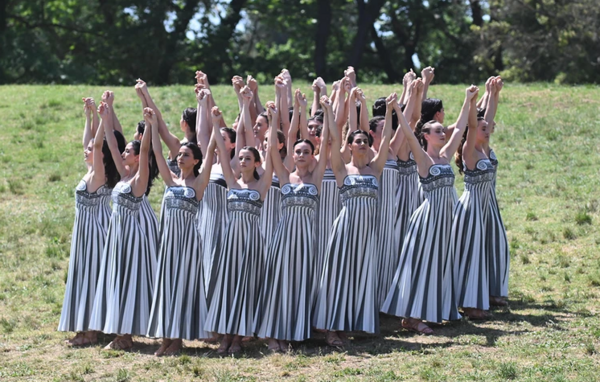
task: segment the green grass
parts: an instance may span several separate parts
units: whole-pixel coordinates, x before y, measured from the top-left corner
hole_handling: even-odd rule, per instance
[[[263,341],[250,342],[240,357],[217,358],[215,345],[188,341],[182,356],[157,359],[152,355],[159,341],[136,337],[134,352],[101,352],[101,347],[112,339],[102,335],[98,346],[72,350],[62,344],[72,334],[56,332],[66,279],[74,207],[73,192],[85,169],[80,138],[84,122],[80,98],[93,95],[98,101],[104,88],[83,86],[0,86],[0,313],[0,381],[36,380],[41,381],[150,381],[159,380],[244,381],[283,380],[295,381],[334,380],[394,381],[398,380],[449,381],[591,381],[600,379],[600,318],[600,254],[598,165],[600,161],[599,112],[600,94],[595,86],[565,87],[543,84],[525,86],[508,84],[503,91],[492,143],[500,162],[497,192],[510,243],[511,255],[510,308],[494,310],[494,318],[486,322],[463,321],[434,327],[436,336],[418,336],[401,330],[398,318],[383,317],[381,336],[354,334],[352,345],[342,350],[327,348],[321,335],[297,346],[292,354],[270,355]],[[172,131],[181,137],[178,123],[182,109],[194,105],[193,86],[150,88]],[[131,86],[114,88],[116,110],[129,139],[133,134],[135,125],[141,118],[139,103]],[[451,123],[459,111],[465,86],[433,86],[428,95],[444,99],[447,123]],[[229,86],[215,86],[212,91],[229,124],[235,119],[237,103]],[[370,101],[399,88],[379,85],[365,85],[365,93]],[[158,211],[162,185],[158,181],[149,199]],[[271,87],[260,89],[263,103],[272,97]],[[460,175],[455,183],[460,196],[463,186]],[[300,88],[309,95],[310,85],[303,83]]]

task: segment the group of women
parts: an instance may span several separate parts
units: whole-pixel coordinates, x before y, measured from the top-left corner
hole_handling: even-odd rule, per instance
[[[275,79],[275,100],[262,105],[255,78],[234,76],[232,82],[240,112],[229,129],[214,99],[205,73],[196,72],[196,108],[185,108],[179,124],[185,136],[182,141],[170,132],[144,81],[138,79],[135,89],[142,103],[144,120],[139,123],[133,140],[127,144],[113,106],[114,93],[106,91],[97,110],[93,99],[85,98],[84,156],[88,171],[76,189],[76,210],[68,275],[59,330],[78,332],[68,343],[77,346],[97,343],[97,333],[117,334],[107,349],[131,349],[133,335],[163,339],[156,355],[176,354],[181,348],[183,339],[219,342],[218,353],[237,353],[245,340],[255,337],[267,339],[270,351],[287,351],[290,341],[303,341],[322,331],[329,346],[343,346],[349,332],[379,333],[379,312],[402,317],[403,328],[425,334],[433,333],[428,324],[461,318],[461,313],[473,319],[487,319],[490,305],[506,305],[509,260],[507,240],[495,193],[497,159],[488,144],[503,82],[498,76],[488,79],[484,96],[477,102],[478,88],[469,86],[457,122],[445,128],[443,101],[426,97],[435,71],[425,67],[420,79],[411,71],[405,75],[401,97],[394,93],[375,102],[370,120],[364,91],[357,87],[354,69],[350,66],[328,95],[325,82],[319,78],[313,82],[313,100],[309,108],[306,96],[293,88],[290,73],[285,69]],[[159,221],[146,198],[158,174],[165,184]],[[466,189],[458,200],[450,161],[454,155]]]

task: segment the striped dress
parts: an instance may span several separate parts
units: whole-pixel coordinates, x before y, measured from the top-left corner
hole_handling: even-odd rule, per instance
[[[313,238],[315,215],[319,200],[317,187],[311,184],[286,184],[281,188],[282,196],[282,215],[267,253],[265,277],[262,285],[259,303],[257,309],[256,330],[258,337],[292,341],[302,341],[310,337],[311,331],[313,260],[314,249]]]
[[[489,158],[491,163],[494,167],[494,175],[491,190],[489,209],[490,209],[486,225],[486,240],[488,260],[490,296],[503,297],[508,297],[508,286],[510,257],[508,241],[505,229],[500,212],[496,195],[496,182],[498,161],[493,150],[490,150]]]
[[[397,195],[400,177],[397,161],[393,160],[387,160],[381,176],[380,186],[378,192],[378,210],[379,216],[377,240],[375,253],[378,255],[377,264],[377,303],[380,307],[386,296],[392,281],[399,257],[397,246],[398,236],[395,235],[395,225],[397,213]]]
[[[212,273],[217,265],[226,226],[228,221],[227,208],[227,185],[222,173],[215,172],[211,172],[209,184],[207,186],[202,200],[197,224],[202,242],[202,267],[204,275],[205,290],[207,291],[207,303],[210,304],[211,291],[209,289],[209,285]]]
[[[272,239],[281,216],[281,193],[279,179],[273,174],[272,184],[265,198],[263,207],[261,211],[260,221],[261,227],[261,231],[265,241],[265,247],[269,247],[270,242]]]
[[[140,225],[148,241],[148,248],[155,263],[158,255],[157,250],[160,243],[159,228],[159,223],[156,214],[150,204],[147,196],[143,195],[140,207],[140,212],[138,216]]]
[[[107,236],[102,256],[91,318],[90,329],[101,331],[105,333],[122,334],[146,335],[152,299],[153,283],[156,267],[155,259],[150,248],[150,243],[140,223],[140,213],[143,197],[136,197],[131,194],[131,186],[127,183],[119,182],[112,191],[113,209]]]
[[[164,199],[165,212],[162,217],[161,243],[159,249],[158,264],[149,326],[147,335],[151,337],[166,338],[180,338],[190,340],[205,338],[209,338],[209,333],[204,331],[207,309],[202,270],[202,255],[200,239],[197,228],[197,212],[199,203],[193,188],[182,186],[173,186],[167,188]]]
[[[395,234],[398,239],[397,244],[397,254],[401,253],[405,235],[409,225],[410,219],[415,210],[419,207],[422,202],[422,190],[417,170],[417,165],[411,152],[408,161],[398,160],[399,178],[399,184],[396,195],[397,211],[395,225]],[[392,277],[396,270],[399,259],[399,254],[392,270]]]
[[[225,232],[217,267],[213,272],[210,288],[213,292],[210,304],[205,330],[221,334],[228,334],[244,336],[254,336],[254,319],[264,274],[264,244],[260,229],[259,215],[263,204],[258,191],[246,189],[230,189],[227,195],[227,205],[229,213],[229,221]]]
[[[457,199],[454,183],[455,178],[452,168],[449,164],[435,164],[430,167],[426,178],[420,178],[425,200],[413,214],[406,232],[398,265],[391,288],[381,309],[382,312],[400,317],[413,318],[439,323],[443,320],[460,319],[454,295],[453,263],[448,251],[452,221],[452,212]]]
[[[69,266],[61,315],[58,327],[58,331],[75,331],[79,332],[88,330],[96,289],[96,285],[111,211],[109,203],[111,189],[103,185],[95,192],[91,193],[87,192],[87,183],[82,179],[76,188],[75,195],[75,217],[71,241]]]
[[[313,314],[313,323],[316,328],[335,331],[363,331],[376,334],[379,330],[379,319],[376,292],[376,259],[375,248],[377,217],[377,200],[378,182],[375,176],[367,175],[348,175],[344,180],[344,185],[340,189],[340,197],[343,207],[332,228],[332,234],[325,257],[318,295]]]
[[[331,234],[331,229],[335,220],[338,216],[342,208],[340,200],[339,189],[336,182],[335,176],[332,170],[328,168],[325,171],[324,176],[322,181],[321,192],[317,214],[314,237],[316,241],[315,244],[315,253],[313,277],[313,301],[316,301],[316,297],[320,286],[320,277],[322,273],[324,259]]]
[[[486,224],[490,210],[489,206],[494,175],[494,167],[487,158],[478,161],[475,169],[471,170],[464,165],[464,179],[465,189],[454,209],[452,230],[449,250],[454,259],[455,290],[458,306],[468,308],[489,309],[488,255],[486,251],[487,246],[486,239]]]

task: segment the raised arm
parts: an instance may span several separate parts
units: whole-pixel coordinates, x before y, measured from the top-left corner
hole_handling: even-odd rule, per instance
[[[386,97],[386,114],[380,147],[378,152],[371,162],[370,166],[379,176],[382,172],[389,155],[390,142],[393,130],[392,127],[392,113],[394,104],[397,104],[397,95],[395,92]]]
[[[341,147],[341,135],[336,125],[332,107],[331,100],[325,96],[323,96],[320,103],[324,113],[324,125],[323,130],[327,129],[328,130],[332,140],[331,147],[331,163],[332,169],[336,177],[336,181],[339,186],[343,185],[344,178],[347,176],[347,172],[345,164],[340,153]],[[328,159],[326,155],[324,159]]]
[[[93,150],[93,163],[92,168],[93,170],[91,182],[95,184],[89,186],[93,187],[103,185],[106,176],[104,167],[103,160],[102,148],[105,134],[104,125],[104,119],[102,119],[99,124],[99,126],[94,137]],[[99,111],[101,114],[105,114],[106,106],[104,103],[100,103]]]
[[[399,102],[401,105],[405,105],[407,102],[408,93],[409,85],[416,79],[416,75],[411,68],[410,71],[405,74],[403,78],[403,88],[401,96]]]
[[[258,93],[258,84],[255,78],[248,74],[246,82],[247,86],[249,87],[253,94],[253,98],[251,103],[250,114],[250,121],[255,121],[258,115],[264,111],[264,108],[261,103]]]
[[[105,91],[102,96],[102,101],[107,103],[108,106],[112,115],[112,125],[114,130],[119,131],[122,135],[123,133],[122,127],[121,125],[115,111],[113,106],[114,100],[114,92],[110,91]]]
[[[152,137],[152,129],[146,129],[143,135],[140,147],[138,172],[130,183],[133,195],[139,197],[143,196],[146,192],[148,187],[149,173],[149,154]],[[147,118],[147,114],[149,109],[145,109],[144,116],[145,120]]]
[[[329,149],[330,124],[328,120],[326,125],[324,119],[324,123],[320,142],[319,155],[317,162],[312,175],[312,179],[315,183],[319,191],[321,188],[321,183],[326,169],[329,156],[328,147]]]
[[[337,127],[340,132],[341,132],[347,120],[347,101],[345,95],[350,93],[351,89],[351,85],[350,80],[346,77],[344,77],[341,82],[339,91],[338,92],[338,98],[336,99],[337,105],[337,111],[334,109]]]
[[[294,144],[297,139],[297,135],[299,127],[300,111],[300,100],[302,96],[299,89],[296,89],[294,93],[294,101],[292,117],[289,132],[285,142],[287,150],[288,155],[284,158],[284,165],[289,172],[293,171],[294,166],[293,159],[293,155],[292,155]],[[304,99],[305,103],[307,101]]]
[[[498,106],[499,102],[499,94],[503,86],[503,82],[500,77],[496,77],[490,85],[489,99],[488,100],[485,115],[484,117],[490,128],[493,127],[494,121]]]
[[[362,89],[358,87],[357,94],[357,99],[361,104],[361,109],[359,121],[359,128],[364,131],[369,131],[369,109],[367,103],[366,97]]]
[[[227,151],[223,138],[220,133],[221,112],[218,107],[214,106],[211,111],[213,130],[213,138],[216,142],[220,157],[222,158],[221,163],[223,174],[229,188],[239,188],[230,163],[231,162],[225,159],[230,157]]]
[[[117,141],[114,134],[113,125],[114,118],[113,120],[111,113],[111,109],[106,102],[102,102],[103,108],[99,108],[98,111],[102,118],[102,122],[104,126],[105,135],[107,143],[117,170],[122,178],[128,175],[128,172],[126,168],[123,164],[121,154],[122,154],[119,150]]]
[[[235,75],[234,77],[233,75],[231,82],[238,101],[238,109],[241,114],[242,104],[242,99],[240,93],[241,89],[245,86],[243,79],[241,76]]]
[[[197,83],[204,89],[210,90],[210,86],[207,75],[201,71],[196,71],[196,75]],[[208,108],[208,112],[211,113],[212,108],[216,106],[215,100],[214,99],[212,93],[209,93],[207,103]],[[219,127],[226,127],[227,125],[222,114],[220,114],[219,119]],[[208,115],[208,120],[212,120],[212,114]]]
[[[445,158],[450,161],[461,143],[463,134],[468,121],[469,111],[472,98],[477,96],[478,88],[472,85],[466,89],[466,96],[459,116],[456,123],[451,137],[446,145],[440,150],[440,156]]]
[[[279,154],[278,145],[277,130],[273,124],[269,129],[268,134],[268,148],[271,162],[274,170],[279,180],[281,185],[289,183],[289,175],[290,173],[285,166]],[[284,98],[287,96],[283,93],[282,97]],[[288,157],[292,156],[290,150]],[[272,106],[269,102],[268,106]]]
[[[212,133],[212,125],[211,120],[206,117],[210,114],[206,111],[208,110],[208,97],[210,90],[206,89],[202,89],[199,87],[195,88],[197,102],[196,125],[196,135],[197,141],[203,155],[204,157],[207,153],[206,152]]]
[[[277,127],[279,130],[280,126],[285,138],[287,139],[290,127],[289,112],[289,104],[287,98],[287,92],[288,87],[283,77],[279,76],[275,80],[275,84],[276,90],[279,94],[279,104],[276,106],[278,110],[278,118],[280,123]]]
[[[492,82],[493,82],[495,77],[491,76],[486,80],[485,85],[485,91],[483,95],[479,100],[477,103],[477,108],[482,108],[487,109],[487,105],[488,105]]]
[[[162,151],[162,144],[158,130],[158,120],[155,112],[150,108],[144,108],[144,117],[146,128],[146,130],[152,130],[152,145],[160,175],[167,186],[175,186],[176,184],[173,178],[177,176],[172,173],[167,164]]]
[[[215,137],[211,135],[211,138],[207,149],[207,153],[204,159],[200,169],[199,174],[196,178],[193,186],[196,192],[196,196],[198,200],[202,199],[207,186],[210,181],[210,175],[214,159],[214,154],[216,147],[216,142]]]
[[[422,177],[426,177],[429,167],[434,163],[421,145],[404,115],[401,111],[399,105],[394,105],[398,118],[399,125],[398,129],[401,130],[416,161],[418,166],[419,173]]]
[[[315,115],[317,109],[319,109],[320,93],[321,92],[320,87],[318,83],[319,80],[323,81],[321,77],[319,77],[313,81],[312,87],[313,95],[313,99],[311,107],[311,112],[310,110],[311,117]]]
[[[274,147],[279,159],[279,154],[277,149],[278,143],[277,134],[277,126],[279,126],[278,115],[277,109],[275,105],[279,102],[277,99],[275,103],[269,101],[266,105],[269,123],[269,138],[268,142],[269,150],[267,150],[265,157],[265,169],[263,174],[258,181],[257,189],[259,192],[263,201],[271,185],[273,173],[273,157],[272,152]],[[274,140],[270,137],[275,136]],[[284,93],[282,96],[286,96]]]
[[[92,124],[92,114],[94,113],[97,120],[97,114],[95,114],[95,106],[93,98],[82,98],[84,105],[83,109],[84,109],[85,116],[86,120],[84,125],[83,138],[82,142],[84,150],[86,149],[91,139],[94,138],[95,133]]]
[[[466,135],[466,140],[462,149],[462,153],[463,159],[468,168],[474,168],[478,159],[475,150],[475,144],[477,136],[477,129],[478,125],[477,114],[477,109],[476,105],[477,99],[477,95],[470,100],[469,114],[468,121],[468,129]]]
[[[435,75],[434,72],[434,68],[430,66],[428,66],[422,70],[421,75],[424,84],[421,101],[426,100],[427,96],[428,89],[433,80]]]

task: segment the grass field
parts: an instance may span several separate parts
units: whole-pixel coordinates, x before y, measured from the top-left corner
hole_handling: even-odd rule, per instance
[[[600,93],[597,87],[563,87],[541,84],[527,86],[507,84],[502,92],[496,131],[491,140],[500,162],[497,192],[511,247],[510,308],[495,310],[493,319],[485,322],[462,321],[435,327],[435,336],[420,336],[399,329],[399,319],[384,316],[381,336],[356,334],[351,345],[341,351],[326,347],[322,336],[305,342],[286,355],[268,355],[265,342],[252,341],[238,357],[221,358],[216,355],[216,346],[193,341],[178,357],[155,358],[152,354],[159,342],[136,337],[133,352],[100,351],[110,338],[101,337],[100,345],[81,349],[69,349],[62,342],[73,334],[56,332],[64,292],[74,211],[74,189],[85,171],[81,141],[83,127],[82,96],[94,96],[98,101],[104,88],[83,86],[2,86],[0,94],[0,380],[111,381],[191,380],[240,381],[284,380],[295,381],[332,380],[392,381],[397,380],[441,381],[446,380],[592,381],[600,379],[600,170]],[[195,105],[192,87],[149,88],[174,132],[181,136],[178,123],[182,108]],[[116,109],[127,136],[132,137],[135,124],[141,117],[140,106],[132,86],[114,88]],[[429,96],[443,99],[448,123],[457,117],[465,86],[432,86]],[[238,110],[229,86],[215,86],[212,91],[230,124]],[[386,86],[363,86],[369,101],[397,89]],[[159,207],[162,185],[158,181],[149,199],[155,209]],[[268,101],[273,91],[264,87],[260,98]],[[462,180],[457,176],[457,191],[462,194]],[[309,84],[301,84],[304,91],[310,90]]]

